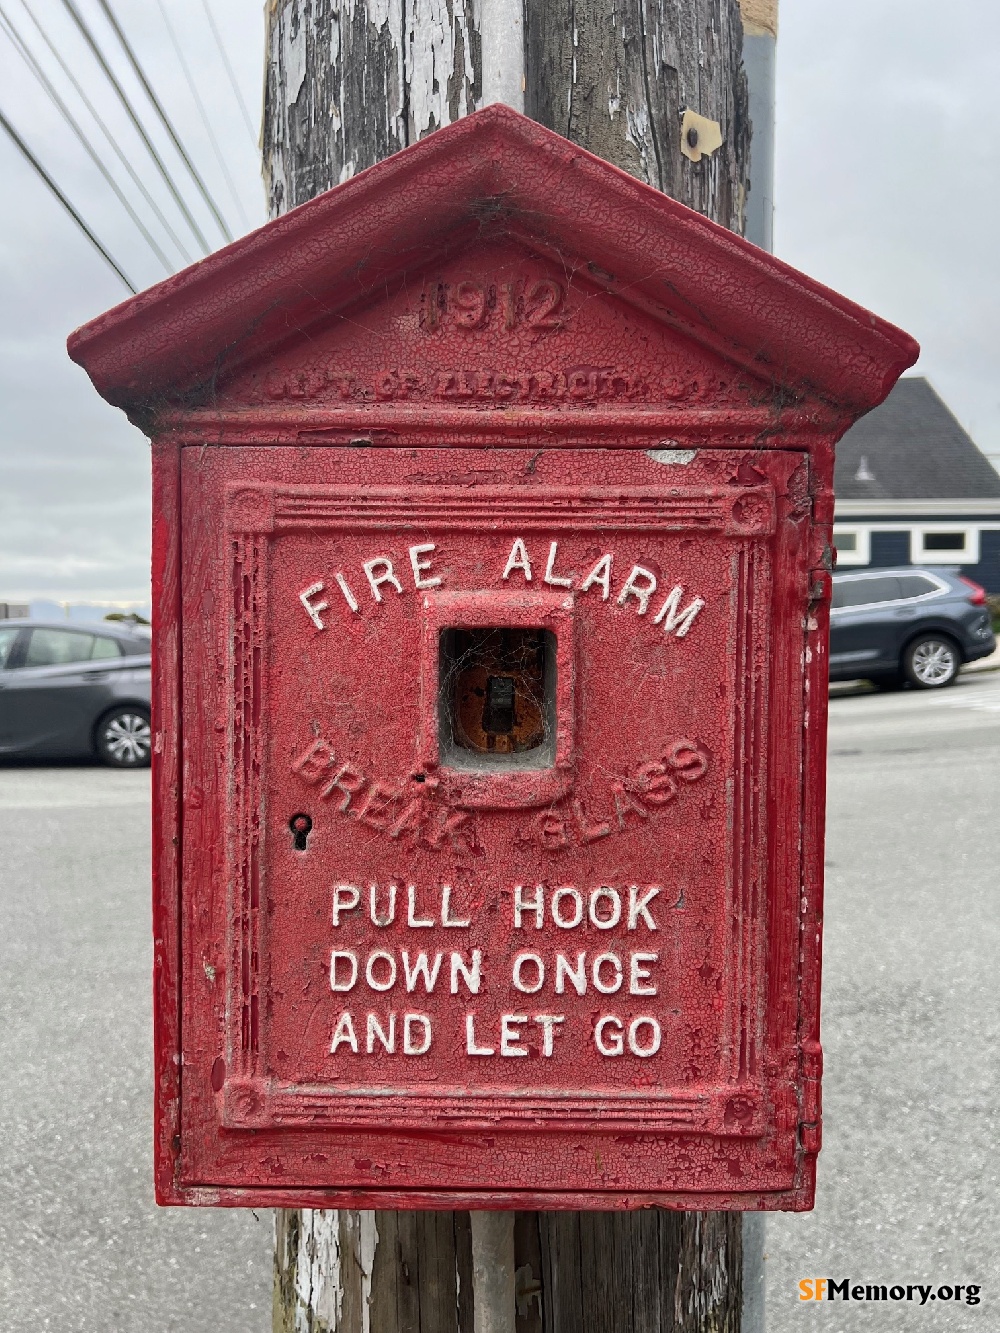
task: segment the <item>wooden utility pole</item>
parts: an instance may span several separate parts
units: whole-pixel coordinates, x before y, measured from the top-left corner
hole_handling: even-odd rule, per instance
[[[263,147],[263,169],[271,217],[279,215],[434,130],[499,99],[741,235],[749,184],[750,123],[743,60],[743,31],[738,0],[636,0],[624,9],[614,0],[526,0],[520,77],[511,76],[512,36],[521,36],[522,5],[509,0],[449,1],[368,0],[365,5],[333,0],[269,0]],[[744,0],[754,10],[774,11],[776,0]]]
[[[635,0],[623,8],[617,0],[409,0],[269,0],[263,166],[271,216],[277,216],[429,133],[493,101],[503,101],[730,229],[744,233],[749,187],[750,126],[739,0]],[[738,1333],[741,1327],[743,1245],[739,1213],[519,1213],[492,1228],[468,1213],[286,1211],[277,1216],[273,1326],[277,1333],[609,1333]],[[501,1306],[509,1297],[506,1269],[512,1227],[515,1317]],[[753,9],[774,13],[774,0],[745,0]]]

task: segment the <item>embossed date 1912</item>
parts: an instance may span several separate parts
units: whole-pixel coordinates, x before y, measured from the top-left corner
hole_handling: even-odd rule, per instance
[[[443,327],[471,330],[483,329],[489,326],[511,332],[520,328],[541,333],[565,328],[568,316],[563,285],[553,280],[528,278],[517,281],[491,281],[465,280],[454,283],[434,282],[423,289],[420,301],[419,325],[426,332],[433,332]]]

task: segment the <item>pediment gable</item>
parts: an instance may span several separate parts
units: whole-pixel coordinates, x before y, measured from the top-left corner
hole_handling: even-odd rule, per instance
[[[406,274],[304,332],[298,331],[231,375],[217,378],[211,389],[211,406],[218,410],[337,411],[395,405],[469,409],[525,408],[556,413],[573,408],[688,409],[767,408],[774,400],[774,384],[685,336],[596,282],[586,263],[556,262],[519,241],[489,236]],[[786,391],[786,405],[798,401],[794,390]]]
[[[317,417],[305,428],[320,431],[335,409],[347,430],[364,427],[364,412],[409,414],[501,410],[552,416],[565,411],[653,410],[693,416],[728,409],[747,414],[746,429],[769,435],[802,411],[825,430],[837,431],[881,400],[919,350],[906,334],[633,178],[503,106],[492,106],[432,135],[90,323],[69,339],[70,355],[87,369],[100,393],[152,432],[194,415],[202,424],[215,413],[284,414],[283,433],[295,414]]]

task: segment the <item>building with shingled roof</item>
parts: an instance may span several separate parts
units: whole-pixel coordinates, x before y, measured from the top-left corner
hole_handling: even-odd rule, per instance
[[[858,566],[885,567],[910,564],[955,566],[992,594],[1000,594],[1000,476],[925,378],[909,377],[899,380],[885,401],[851,427],[837,446],[835,481],[836,501],[834,539],[840,568]]]

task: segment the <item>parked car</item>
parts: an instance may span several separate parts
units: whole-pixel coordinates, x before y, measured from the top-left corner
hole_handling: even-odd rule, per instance
[[[91,625],[14,620],[0,622],[0,757],[94,757],[116,768],[135,768],[149,765],[151,748],[150,711],[150,637],[139,627],[103,623]]]
[[[996,643],[984,589],[950,568],[907,567],[835,573],[831,614],[830,680],[866,678],[882,688],[892,688],[907,683],[921,689],[943,688],[954,681],[962,664],[993,653]]]

